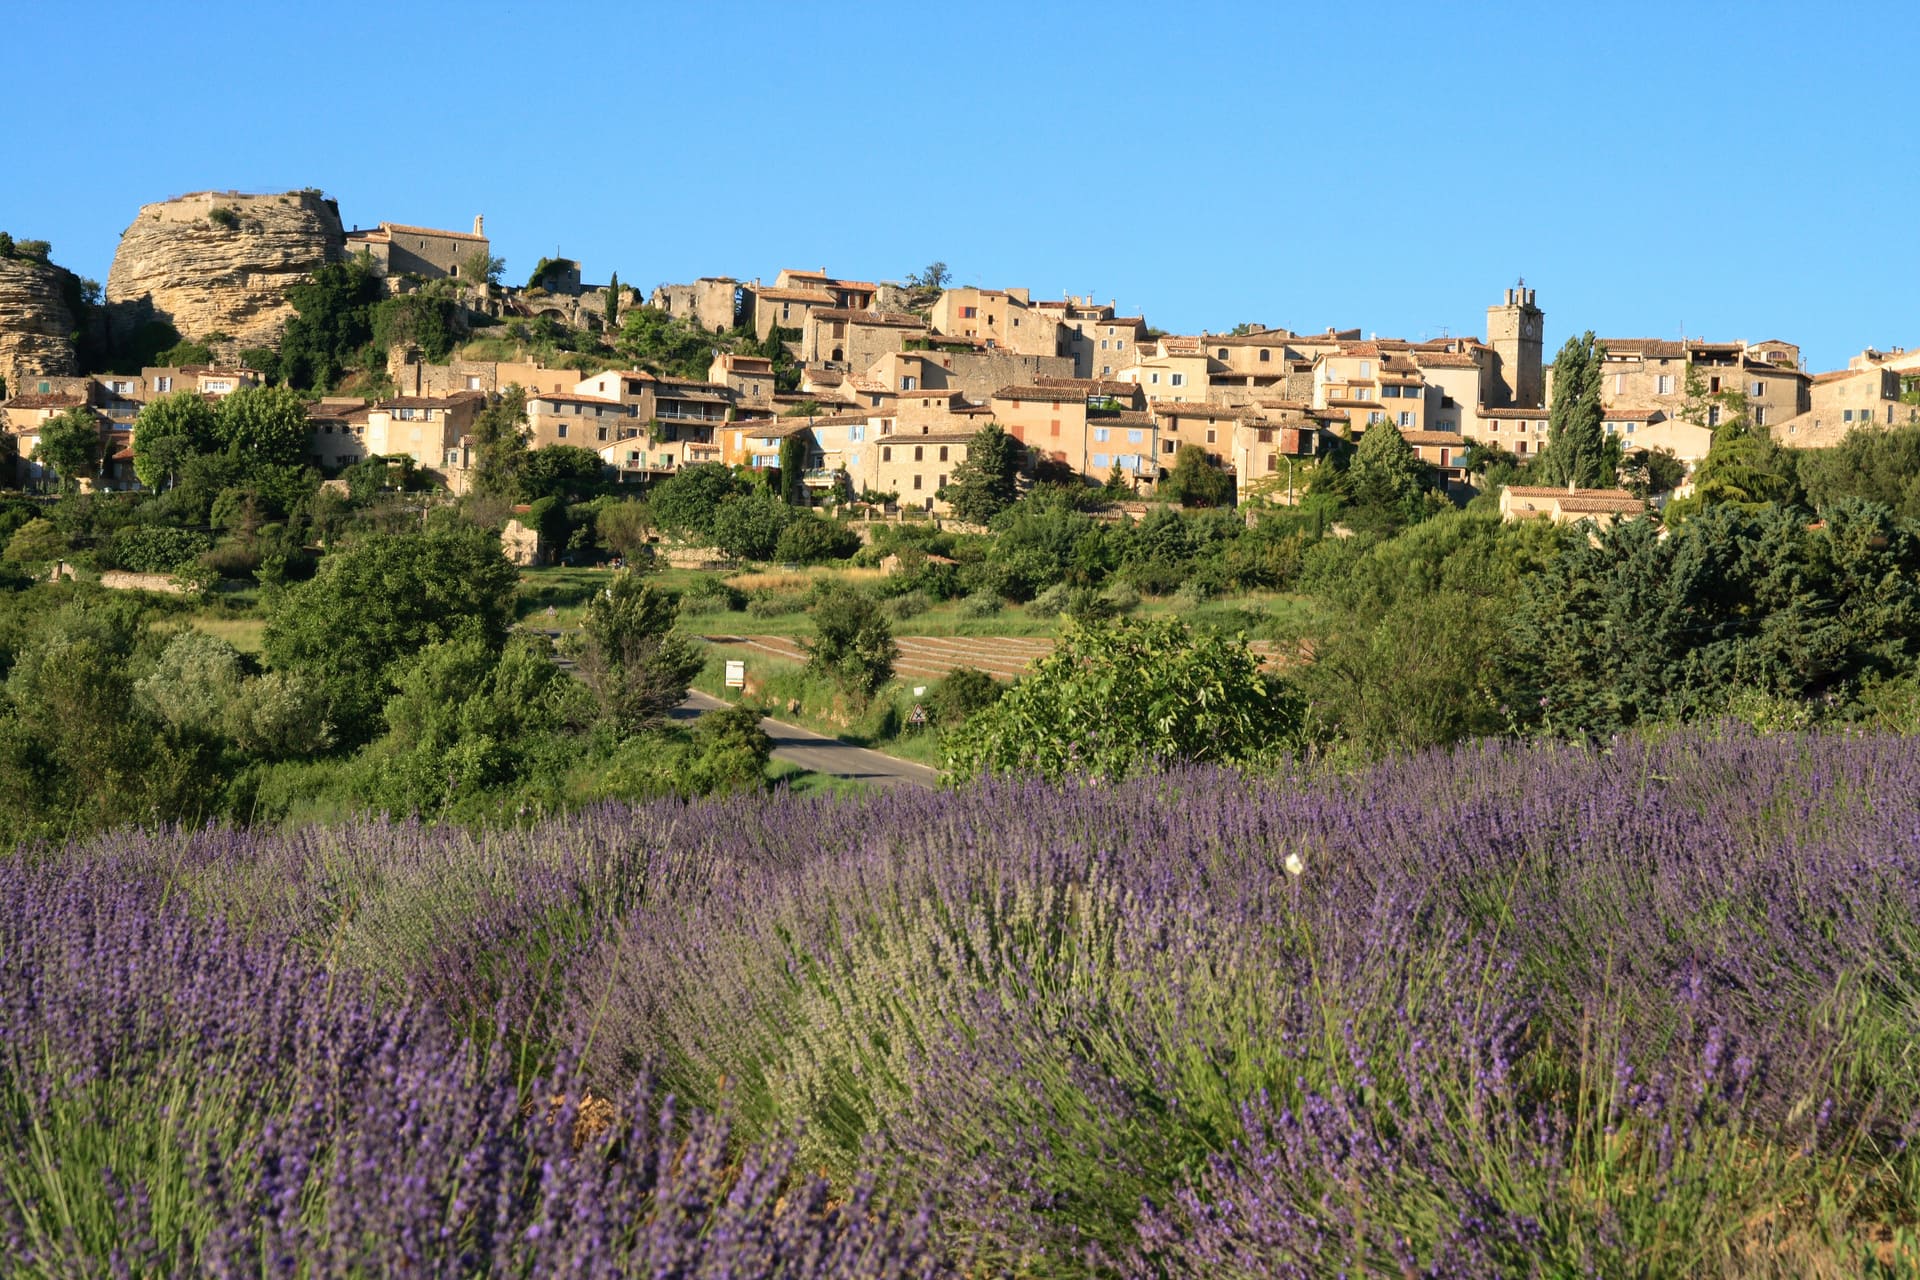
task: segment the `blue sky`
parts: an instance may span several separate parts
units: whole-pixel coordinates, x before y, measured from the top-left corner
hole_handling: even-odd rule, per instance
[[[205,187],[266,191],[318,185],[337,198],[349,226],[386,220],[466,229],[480,212],[512,279],[555,250],[640,287],[712,273],[770,278],[786,264],[866,279],[896,278],[940,258],[966,283],[1092,294],[1175,331],[1222,330],[1240,321],[1409,336],[1483,332],[1484,308],[1522,273],[1546,310],[1549,351],[1570,333],[1799,340],[1812,368],[1834,367],[1862,347],[1920,343],[1916,97],[1899,70],[1920,35],[1920,5],[1705,4],[1615,5],[984,4],[912,5],[397,3],[319,7],[267,3],[176,6],[31,0],[9,7],[8,163],[0,177],[0,229],[54,242],[56,260],[104,282],[117,238],[142,203]]]

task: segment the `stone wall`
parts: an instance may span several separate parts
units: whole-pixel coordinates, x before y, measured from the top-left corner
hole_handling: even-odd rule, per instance
[[[241,346],[275,345],[293,311],[285,291],[320,266],[343,258],[345,241],[337,206],[315,190],[261,195],[205,191],[145,206],[120,238],[105,292],[114,331],[124,334],[148,319],[164,320],[189,339],[220,331]]]

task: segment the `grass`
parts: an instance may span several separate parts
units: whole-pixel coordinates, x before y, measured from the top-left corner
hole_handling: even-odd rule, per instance
[[[265,620],[254,616],[196,615],[183,620],[184,626],[225,641],[241,652],[257,654],[262,651]]]

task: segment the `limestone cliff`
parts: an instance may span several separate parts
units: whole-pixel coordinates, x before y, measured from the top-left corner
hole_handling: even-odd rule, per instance
[[[76,322],[67,300],[72,278],[64,269],[24,257],[0,257],[0,377],[4,378],[10,395],[18,392],[30,376],[67,376],[77,373],[75,348],[72,337]]]
[[[319,266],[344,257],[345,235],[335,202],[314,191],[258,195],[203,192],[144,206],[120,239],[105,292],[115,332],[124,333],[149,318],[167,321],[185,337],[199,339],[216,332],[228,335],[240,347],[276,344],[292,310],[285,291]]]

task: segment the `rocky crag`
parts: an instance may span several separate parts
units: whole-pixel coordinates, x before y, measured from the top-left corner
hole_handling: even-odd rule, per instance
[[[67,300],[74,285],[72,274],[61,268],[28,257],[0,257],[0,378],[4,378],[10,394],[16,393],[33,376],[69,376],[78,372],[73,334],[77,323]]]
[[[203,339],[215,333],[226,335],[237,348],[275,345],[293,311],[285,291],[320,266],[344,258],[346,239],[336,203],[318,192],[310,190],[280,194],[249,195],[230,192],[201,192],[145,206],[123,234],[107,281],[106,298],[115,334],[124,334],[150,319],[168,322],[185,338]]]

